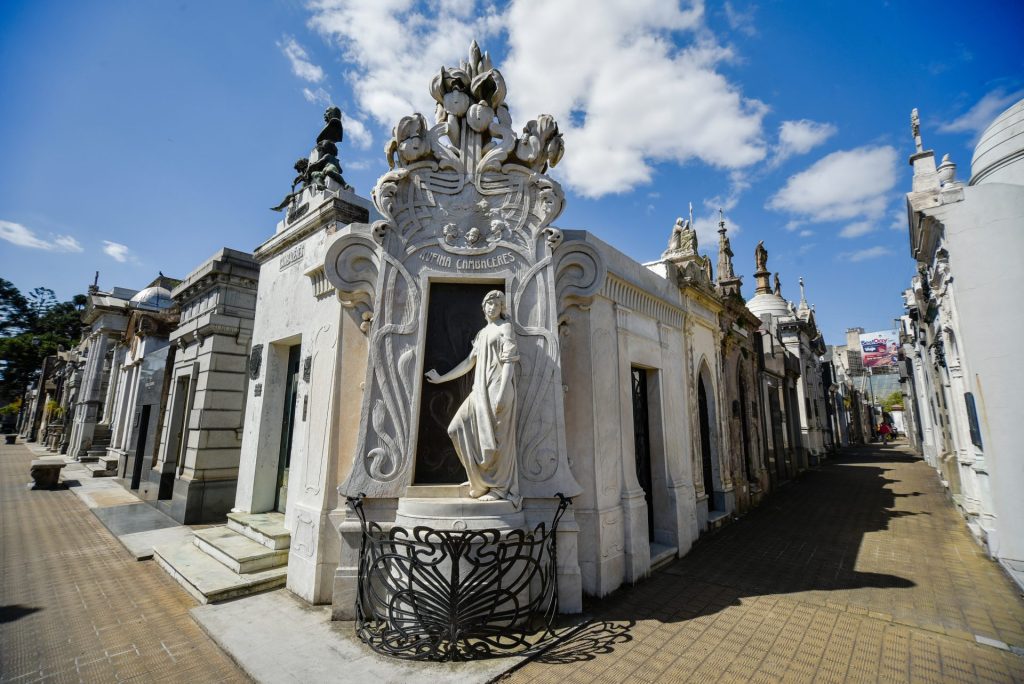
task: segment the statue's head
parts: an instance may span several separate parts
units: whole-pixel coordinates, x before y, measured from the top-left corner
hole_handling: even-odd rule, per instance
[[[486,314],[489,302],[497,306],[497,316],[505,320],[508,317],[505,293],[499,290],[490,290],[485,296],[482,303],[482,307]]]
[[[324,119],[325,123],[326,123],[333,119],[341,119],[341,111],[339,107],[335,106],[331,106],[326,109],[324,115]]]

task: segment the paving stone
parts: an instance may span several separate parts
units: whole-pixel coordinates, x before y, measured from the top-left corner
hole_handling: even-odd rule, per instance
[[[902,448],[848,450],[769,497],[746,517],[699,541],[687,556],[653,574],[651,578],[606,600],[584,605],[608,637],[606,642],[589,634],[590,645],[568,663],[558,654],[574,650],[568,643],[508,675],[505,682],[569,681],[570,675],[600,682],[648,681],[659,655],[668,652],[677,660],[660,674],[659,681],[788,682],[908,681],[933,682],[1024,681],[1024,658],[1014,653],[1024,633],[1024,606],[1016,587],[973,541],[931,468]]]

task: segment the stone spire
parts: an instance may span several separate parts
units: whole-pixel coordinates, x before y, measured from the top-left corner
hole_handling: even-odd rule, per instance
[[[719,291],[723,294],[727,295],[731,294],[740,295],[741,279],[735,275],[732,261],[733,253],[724,220],[724,212],[720,208],[719,235],[719,251],[717,268],[718,272],[718,278],[717,283]]]
[[[807,319],[811,310],[806,299],[804,281],[803,276],[798,279],[800,290],[800,301],[797,310],[798,315],[803,319]]]

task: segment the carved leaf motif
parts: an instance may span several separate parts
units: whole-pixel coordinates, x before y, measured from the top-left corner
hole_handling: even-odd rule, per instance
[[[386,413],[383,401],[378,400],[374,406],[371,415],[371,421],[373,428],[379,439],[380,445],[367,453],[366,464],[370,476],[379,481],[388,481],[394,478],[400,470],[394,441],[385,429],[385,417]]]

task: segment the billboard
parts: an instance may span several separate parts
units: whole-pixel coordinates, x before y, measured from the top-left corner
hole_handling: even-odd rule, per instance
[[[898,362],[898,340],[895,331],[879,331],[859,335],[861,348],[863,368],[875,368],[896,366]]]

